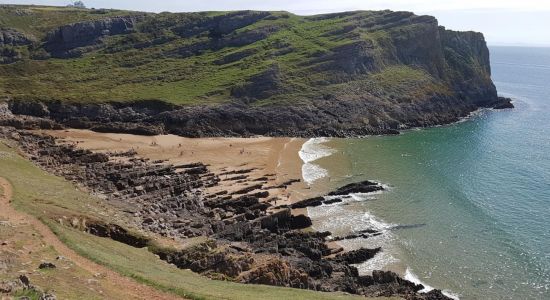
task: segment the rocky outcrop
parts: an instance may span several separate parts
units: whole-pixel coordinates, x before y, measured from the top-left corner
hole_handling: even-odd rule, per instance
[[[342,262],[348,264],[358,264],[366,261],[374,257],[377,253],[381,251],[381,248],[370,249],[362,248],[360,249],[351,251],[341,254],[339,254],[332,260]]]
[[[31,36],[18,31],[15,29],[8,28],[4,29],[0,28],[0,47],[9,46],[23,46],[30,45],[37,40]]]
[[[512,100],[510,98],[500,97],[499,98],[499,103],[497,103],[494,107],[494,109],[508,109],[516,107],[512,104]]]
[[[86,21],[65,25],[53,31],[48,33],[45,44],[45,49],[51,53],[52,57],[62,58],[79,57],[83,53],[93,50],[93,46],[100,42],[101,38],[106,36],[124,34],[131,32],[134,28],[137,21],[143,18],[143,16],[135,16],[124,16],[107,18],[93,21]]]
[[[384,190],[384,188],[378,183],[370,181],[363,181],[365,182],[353,183],[349,184],[329,193],[328,196],[343,196],[355,193],[369,193]]]
[[[0,64],[7,64],[15,62],[23,59],[23,55],[21,51],[18,47],[31,45],[32,43],[37,42],[35,38],[31,36],[10,28],[5,28],[7,29],[0,28]]]
[[[211,38],[202,42],[190,44],[168,52],[167,57],[185,58],[202,55],[208,51],[217,51],[227,47],[241,47],[252,44],[264,39],[277,32],[281,28],[278,26],[266,26],[255,29],[241,31],[226,35],[210,32]],[[232,59],[236,59],[234,56]]]
[[[182,24],[174,24],[173,31],[182,37],[187,38],[205,33],[216,39],[233,32],[238,29],[242,28],[257,22],[271,15],[269,12],[249,11],[236,11],[224,15],[212,16],[210,17],[200,13],[191,15],[182,22]],[[154,17],[145,22],[155,22]],[[152,30],[156,26],[144,26]]]
[[[9,106],[7,102],[0,102],[0,126],[6,126],[13,127],[19,129],[62,129],[63,127],[51,119],[47,119],[39,117],[25,115],[23,116],[19,115],[15,115],[10,111]]]

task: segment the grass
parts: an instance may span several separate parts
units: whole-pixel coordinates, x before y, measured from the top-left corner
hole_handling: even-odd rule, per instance
[[[333,54],[339,47],[359,41],[369,41],[373,46],[374,59],[383,71],[388,66],[400,63],[393,58],[393,63],[388,65],[387,59],[392,55],[393,44],[392,35],[400,31],[394,28],[390,30],[368,24],[384,23],[390,12],[361,11],[334,17],[303,17],[284,12],[271,12],[269,16],[226,35],[225,38],[245,36],[249,32],[269,27],[278,29],[264,38],[243,45],[219,47],[211,46],[192,56],[181,56],[181,50],[212,41],[207,30],[182,39],[177,33],[178,27],[195,21],[195,26],[219,16],[227,16],[227,12],[149,14],[147,18],[138,24],[137,31],[124,35],[104,37],[100,47],[78,58],[37,60],[28,58],[39,52],[44,53],[43,45],[39,42],[29,48],[22,61],[0,66],[0,97],[25,100],[57,100],[75,102],[100,102],[148,100],[160,100],[181,105],[217,105],[235,100],[231,95],[231,90],[248,82],[250,78],[277,64],[281,72],[280,93],[266,99],[260,99],[256,105],[300,105],[303,99],[314,100],[339,85],[352,83],[362,78],[346,75],[335,69],[311,69],[317,65],[315,59]],[[103,11],[82,9],[29,6],[0,6],[0,27],[11,27],[41,39],[51,30],[64,24],[113,16],[135,14],[136,12],[109,10]],[[434,81],[433,77],[427,72],[416,72],[413,78],[398,77],[399,92],[388,77],[383,78],[381,89],[387,94],[415,90],[416,94],[440,92],[437,88],[429,91],[417,90],[416,77],[421,76],[423,81]],[[230,63],[222,65],[215,63],[228,54],[253,49],[253,54]],[[404,32],[410,31],[411,26],[393,25]]]
[[[14,189],[13,205],[18,209],[31,214],[43,221],[67,245],[81,255],[122,274],[159,289],[192,299],[366,299],[363,297],[353,296],[340,293],[324,293],[295,289],[258,285],[245,285],[237,283],[211,280],[187,270],[179,269],[162,261],[145,248],[139,249],[108,239],[97,237],[67,226],[60,225],[56,220],[65,216],[81,216],[123,222],[124,218],[106,203],[80,191],[72,184],[59,177],[48,174],[17,154],[16,150],[7,146],[0,139],[0,176],[9,180]],[[57,297],[73,299],[80,288],[83,292],[77,295],[79,299],[93,299],[92,294],[86,292],[79,281],[66,278],[58,278],[56,271],[45,275],[49,277],[39,282],[43,288],[56,290]],[[37,254],[52,257],[55,253]],[[31,237],[17,238],[22,242]],[[84,273],[77,276],[86,278]]]
[[[16,292],[14,296],[17,299],[21,299],[23,298],[31,300],[39,300],[39,299],[41,295],[40,293],[34,290],[23,290]]]

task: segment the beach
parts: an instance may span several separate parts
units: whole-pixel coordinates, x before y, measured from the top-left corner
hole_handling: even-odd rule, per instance
[[[298,138],[281,138],[263,137],[241,138],[187,138],[174,135],[143,136],[129,134],[107,133],[100,133],[87,130],[69,129],[67,130],[43,130],[38,132],[58,138],[61,143],[73,144],[79,148],[100,152],[122,152],[134,150],[138,156],[155,161],[162,160],[174,165],[195,163],[200,162],[208,166],[209,170],[216,174],[225,174],[240,170],[249,170],[247,179],[231,180],[231,175],[222,175],[220,185],[212,188],[209,192],[214,194],[225,189],[230,193],[254,185],[256,180],[266,178],[269,186],[276,187],[268,190],[269,194],[275,205],[283,205],[288,204],[311,197],[322,195],[326,190],[317,185],[313,189],[308,183],[302,179],[302,167],[303,163],[300,153],[302,146],[309,140]],[[297,209],[292,212],[298,214],[307,213],[305,209]],[[289,181],[296,181],[286,187],[277,187]]]

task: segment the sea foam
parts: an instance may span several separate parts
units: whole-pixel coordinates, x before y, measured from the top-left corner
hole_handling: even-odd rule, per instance
[[[330,148],[323,144],[329,140],[326,138],[312,138],[305,142],[302,146],[301,150],[299,151],[299,155],[303,162],[302,169],[302,176],[304,180],[307,184],[311,184],[316,181],[329,175],[328,171],[313,162],[323,157],[331,156],[336,151]]]
[[[434,288],[421,281],[419,277],[410,270],[410,268],[407,268],[405,273],[404,278],[405,279],[416,284],[422,284],[424,287],[424,289],[419,291],[421,293],[426,293],[434,289]],[[446,296],[452,299],[459,300],[459,296],[451,291],[443,290],[442,293]]]
[[[381,247],[387,250],[391,248],[394,237],[391,231],[395,224],[388,223],[361,208],[361,202],[373,200],[383,191],[377,191],[370,193],[354,193],[343,196],[324,196],[328,200],[337,198],[342,199],[342,202],[316,207],[308,207],[308,214],[314,221],[314,228],[319,231],[330,231],[336,236],[340,236],[367,229],[372,229],[382,233],[379,235],[368,237],[368,246],[371,248]],[[381,251],[373,258],[356,266],[361,274],[368,274],[374,270],[382,269],[389,264],[397,263],[399,260],[392,255],[392,251]],[[343,240],[336,242],[347,250],[357,249],[365,246],[366,240],[362,238]]]

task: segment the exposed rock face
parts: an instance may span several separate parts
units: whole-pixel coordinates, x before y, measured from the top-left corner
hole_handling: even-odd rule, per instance
[[[9,108],[8,103],[4,102],[0,102],[0,126],[8,126],[13,127],[19,129],[60,129],[63,127],[52,120],[39,117],[29,116],[16,116],[12,114]]]
[[[45,49],[51,53],[52,57],[64,58],[81,56],[79,55],[90,50],[81,47],[92,46],[100,42],[100,38],[106,36],[124,34],[132,31],[137,21],[142,16],[126,16],[124,17],[115,17],[92,21],[86,21],[65,25],[49,33],[46,39]]]
[[[0,29],[0,47],[7,46],[23,46],[28,45],[32,43],[37,40],[35,38],[22,33],[14,29],[9,28],[7,29]]]
[[[513,101],[509,98],[500,97],[498,98],[502,101],[493,108],[496,109],[508,109],[516,107],[511,103]]]
[[[30,45],[37,40],[33,37],[25,34],[18,31],[14,29],[8,28],[6,29],[0,28],[0,64],[7,64],[15,62],[23,59],[23,55],[17,47]]]
[[[207,31],[212,37],[216,38],[252,24],[270,15],[270,12],[246,11],[237,11],[222,15],[209,17],[202,15],[194,15],[186,18],[182,25],[176,24],[173,30],[175,32],[181,36],[186,38],[194,36]],[[155,22],[154,18],[146,21],[149,22]]]
[[[106,132],[129,133],[146,135],[173,134],[189,137],[262,135],[269,136],[298,136],[302,137],[325,136],[344,137],[380,134],[396,134],[404,125],[396,120],[391,122],[381,121],[365,123],[365,116],[358,113],[364,111],[376,111],[377,109],[367,102],[337,102],[325,100],[313,106],[268,107],[253,108],[245,105],[233,104],[214,107],[177,107],[155,102],[144,102],[133,104],[67,104],[59,102],[44,103],[45,110],[35,111],[36,103],[16,101],[10,102],[10,110],[16,114],[35,116],[47,115],[49,119],[68,127]],[[444,97],[425,107],[430,113],[422,112],[420,108],[410,107],[408,112],[404,111],[399,112],[399,116],[404,118],[406,127],[422,127],[455,122],[477,108],[474,103],[453,107],[453,98]],[[500,104],[498,100],[490,103],[489,107]]]

